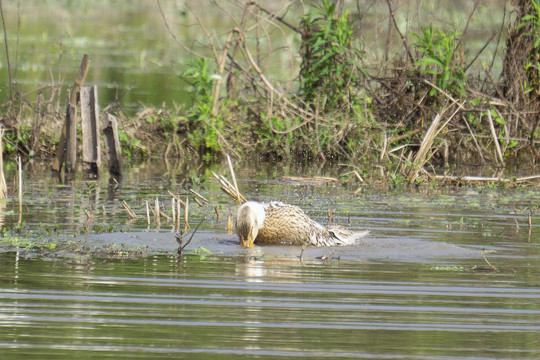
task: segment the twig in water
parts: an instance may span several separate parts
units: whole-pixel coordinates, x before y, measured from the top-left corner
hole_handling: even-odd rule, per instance
[[[22,201],[23,189],[22,168],[22,160],[20,155],[17,156],[18,174],[18,190],[19,210],[19,224],[22,223]]]
[[[158,197],[156,197],[155,204],[155,209],[154,213],[156,225],[159,226],[160,224],[160,210],[159,201]]]
[[[183,206],[185,207],[185,205],[184,201],[183,201],[174,194],[172,192],[168,191],[168,194],[174,198],[175,198],[177,202],[178,202]]]
[[[84,211],[87,216],[88,219],[93,218],[93,214],[89,211],[85,209]]]
[[[228,218],[227,233],[230,234],[232,233],[232,226],[233,228],[232,222],[232,218],[229,214]]]
[[[150,223],[150,210],[148,201],[146,201],[146,210],[147,224],[149,227]]]
[[[175,239],[177,242],[179,246],[178,247],[177,253],[180,258],[181,258],[182,254],[183,246],[183,232],[182,232],[175,234]]]
[[[307,249],[308,244],[304,244],[302,247],[300,254],[298,257],[300,262],[304,261],[303,260],[303,255],[305,251],[306,247]]]
[[[177,210],[176,228],[176,231],[179,231],[180,227],[181,209],[181,203],[178,198],[176,202]]]
[[[334,210],[330,210],[330,208],[328,208],[328,224],[331,225],[334,223],[335,215],[335,208]]]
[[[84,251],[86,248],[88,238],[91,225],[92,224],[93,216],[94,215],[90,214],[92,216],[88,216],[87,229],[86,228],[85,238],[82,250]]]
[[[195,197],[192,199],[201,207],[205,206],[204,205],[202,202]]]
[[[330,257],[337,251],[334,249],[333,248],[330,252],[325,255],[318,257],[316,258],[319,259],[322,261],[326,261],[330,259]]]
[[[173,229],[175,229],[176,219],[176,205],[175,198],[173,197],[171,197],[171,207],[172,217],[173,225]]]
[[[490,263],[485,256],[485,253],[486,249],[483,249],[481,253],[482,256],[485,261],[488,265],[492,271],[496,271],[498,269]]]
[[[102,207],[102,217],[104,224],[106,221],[107,215],[105,206],[103,204]]]
[[[198,224],[194,230],[193,231],[190,237],[187,242],[183,245],[183,238],[184,232],[180,232],[180,234],[176,234],[175,238],[177,242],[179,245],[178,252],[178,256],[181,257],[183,249],[188,245],[189,245],[198,229],[201,225],[206,219],[206,215]]]
[[[189,199],[190,198],[186,197],[185,204],[185,211],[184,216],[185,224],[184,231],[188,231],[190,228],[188,220],[189,220]]]
[[[171,219],[169,216],[164,213],[165,212],[160,211],[160,215],[166,219],[168,221],[172,220]]]
[[[122,205],[130,217],[130,218],[135,219],[137,219],[137,215],[136,215],[125,201],[122,201]]]
[[[530,243],[530,238],[532,234],[532,218],[530,212],[528,215],[528,231],[529,241]]]

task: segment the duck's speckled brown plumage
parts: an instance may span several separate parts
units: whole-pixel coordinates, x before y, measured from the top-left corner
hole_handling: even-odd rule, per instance
[[[272,244],[283,244],[324,246],[345,245],[352,244],[369,232],[364,232],[354,233],[346,229],[339,227],[325,227],[310,218],[298,207],[280,202],[260,203],[250,201],[242,205],[238,210],[237,223],[237,232],[241,241],[244,246],[251,246],[250,244],[245,245],[243,240],[249,232],[254,236],[254,243],[259,245]],[[253,227],[257,228],[255,232],[251,231]]]

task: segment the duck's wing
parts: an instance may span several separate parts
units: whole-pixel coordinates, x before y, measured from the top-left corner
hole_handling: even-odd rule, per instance
[[[335,246],[350,245],[355,243],[361,238],[367,235],[369,232],[364,232],[354,233],[342,227],[331,227],[327,228],[313,220],[298,207],[280,202],[270,202],[265,205],[265,215],[264,226],[260,230],[255,242],[259,244],[289,244],[302,245],[307,244],[319,247],[328,246]]]
[[[259,244],[290,244],[301,245],[307,243],[310,238],[310,224],[312,220],[298,207],[280,202],[264,203],[265,217],[263,225],[260,229],[255,242]]]

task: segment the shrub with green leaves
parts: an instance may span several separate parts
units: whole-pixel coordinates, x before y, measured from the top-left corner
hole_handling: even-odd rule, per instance
[[[213,70],[210,61],[201,57],[195,59],[188,64],[188,68],[180,75],[191,84],[192,106],[188,113],[189,127],[188,137],[191,145],[200,149],[205,157],[211,157],[213,153],[221,151],[221,145],[219,141],[219,137],[224,128],[224,123],[223,114],[213,114],[214,99],[213,94],[214,81]]]
[[[303,17],[302,24],[304,31],[304,37],[301,52],[303,59],[300,72],[301,90],[304,98],[308,103],[319,102],[323,112],[353,105],[361,99],[356,96],[355,87],[359,82],[359,76],[361,72],[361,66],[359,61],[362,57],[362,53],[358,44],[354,41],[352,24],[349,20],[349,12],[345,11],[342,15],[336,14],[336,3],[326,0],[322,0],[321,5],[317,6]]]
[[[432,24],[427,28],[421,27],[421,33],[412,33],[413,41],[414,46],[419,50],[420,58],[415,65],[420,67],[420,73],[435,75],[436,81],[436,85],[443,90],[462,97],[466,96],[466,76],[462,67],[456,64],[455,55],[460,45],[458,39],[460,34],[456,32],[452,32],[446,33],[441,30],[435,31]],[[434,96],[438,90],[434,88],[430,90],[430,95]]]
[[[540,92],[538,89],[540,85],[540,0],[531,0],[531,9],[530,13],[523,16],[520,23],[516,29],[526,31],[525,35],[532,37],[532,48],[525,63],[524,68],[527,75],[527,79],[524,84],[524,92],[529,93],[536,90],[538,96]]]

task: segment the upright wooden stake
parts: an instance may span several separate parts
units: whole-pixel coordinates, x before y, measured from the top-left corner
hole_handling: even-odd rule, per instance
[[[69,103],[66,110],[66,119],[69,115],[70,109],[70,105],[75,106],[77,105],[77,101],[79,97],[80,89],[83,86],[90,64],[89,54],[84,54],[79,70],[78,74],[71,92]],[[53,171],[59,172],[61,168],[64,161],[67,148],[66,140],[67,136],[67,124],[65,123],[63,127],[59,142],[56,151],[56,157],[52,167]]]
[[[3,127],[0,127],[0,199],[3,199],[7,197],[7,186],[4,174],[3,159],[3,139],[4,131],[5,131]]]
[[[104,126],[105,124],[104,132],[108,148],[109,158],[109,170],[111,175],[121,177],[123,172],[123,168],[120,145],[118,134],[118,127],[116,118],[112,114],[105,113],[105,117]]]
[[[76,169],[77,145],[77,109],[76,105],[68,104],[68,110],[65,125],[67,138],[66,136],[65,165],[65,171],[69,173],[74,173]]]
[[[95,176],[99,175],[99,169],[101,165],[100,148],[100,131],[99,112],[97,92],[97,86],[90,87],[85,87],[81,88],[81,119],[82,141],[82,157],[84,170]]]

